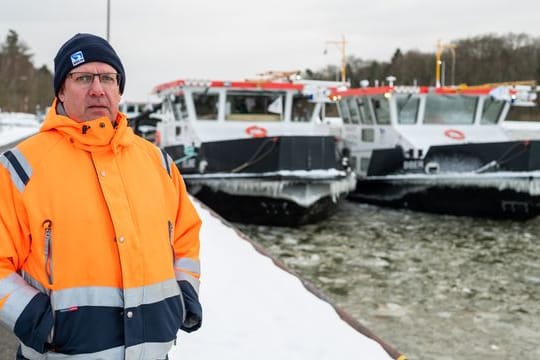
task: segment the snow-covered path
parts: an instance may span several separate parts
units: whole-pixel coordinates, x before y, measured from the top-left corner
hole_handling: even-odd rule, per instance
[[[273,359],[371,359],[392,359],[378,343],[364,336],[340,318],[333,307],[306,289],[298,278],[276,266],[271,259],[257,251],[250,242],[200,204],[197,200],[193,200],[203,220],[201,235],[201,257],[202,277],[200,293],[204,314],[203,327],[192,335],[180,331],[177,345],[170,353],[170,360],[197,359]]]

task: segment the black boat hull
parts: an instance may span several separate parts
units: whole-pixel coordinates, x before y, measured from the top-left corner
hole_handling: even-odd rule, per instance
[[[286,199],[270,197],[231,194],[221,191],[216,191],[207,186],[203,186],[192,194],[215,211],[228,221],[241,223],[276,226],[286,226],[290,227],[319,222],[334,214],[341,198],[336,200],[329,196],[324,197],[307,207],[302,206],[293,201]]]
[[[515,219],[527,220],[540,214],[540,146],[540,141],[507,141],[509,142],[474,143],[432,146],[424,158],[418,159],[408,157],[400,147],[373,151],[367,175],[358,179],[355,191],[347,197],[352,200],[379,205],[436,213],[463,216]]]
[[[438,183],[429,184],[429,179],[424,180],[414,179],[405,180],[387,179],[379,178],[375,179],[358,179],[356,190],[348,195],[348,199],[355,201],[377,205],[398,208],[406,208],[417,211],[462,216],[482,217],[500,219],[526,220],[538,216],[540,212],[540,195],[533,194],[511,188],[501,189],[495,186],[485,186],[478,184],[449,183],[444,184]]]
[[[197,151],[189,152],[182,145],[164,148],[177,163],[184,176],[188,191],[226,219],[235,222],[281,226],[294,226],[317,222],[331,215],[335,210],[340,199],[344,198],[354,187],[355,177],[344,169],[337,148],[335,139],[330,136],[280,136],[276,137],[254,138],[204,142]]]

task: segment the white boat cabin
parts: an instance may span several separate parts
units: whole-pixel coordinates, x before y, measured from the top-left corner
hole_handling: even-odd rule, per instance
[[[404,165],[413,168],[422,166],[422,160],[431,145],[508,141],[512,139],[501,125],[507,114],[512,100],[528,95],[524,93],[519,93],[512,87],[496,88],[486,86],[466,88],[397,87],[390,86],[386,87],[356,88],[333,92],[331,96],[338,101],[340,114],[343,120],[342,137],[342,146],[351,152],[351,165],[359,176],[366,175],[372,151],[376,149],[383,149],[401,146],[408,161]]]
[[[198,146],[204,142],[257,137],[291,135],[333,135],[341,129],[341,121],[336,102],[331,100],[329,96],[330,92],[336,90],[341,83],[316,81],[275,82],[271,81],[197,81],[179,80],[157,86],[153,91],[163,99],[162,120],[157,127],[161,135],[161,146],[180,144]]]

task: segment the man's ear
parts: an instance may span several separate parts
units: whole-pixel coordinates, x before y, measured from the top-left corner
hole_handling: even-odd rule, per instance
[[[59,102],[64,102],[65,97],[64,92],[64,85],[62,85],[58,93],[58,99],[61,101]]]

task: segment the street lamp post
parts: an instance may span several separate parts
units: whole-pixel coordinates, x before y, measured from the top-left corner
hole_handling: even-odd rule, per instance
[[[107,41],[110,41],[110,0],[107,0],[107,20],[106,37]]]

